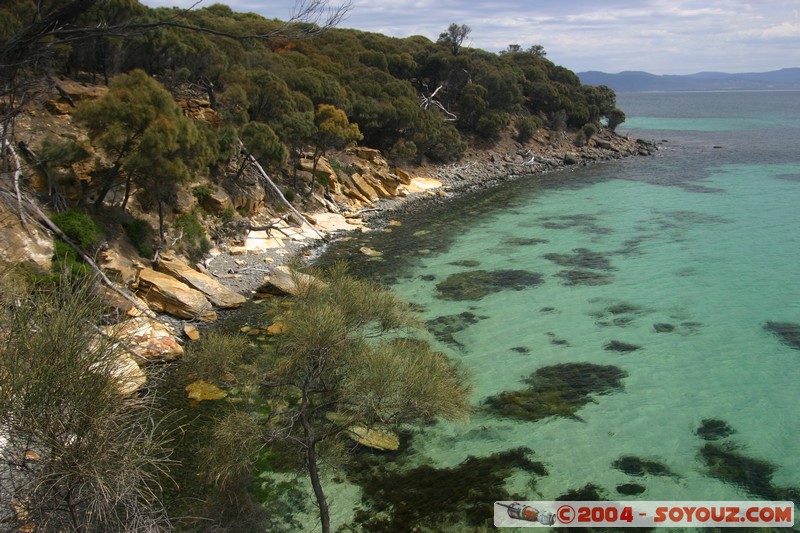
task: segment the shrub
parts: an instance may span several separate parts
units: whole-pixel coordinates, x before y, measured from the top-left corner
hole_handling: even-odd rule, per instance
[[[153,231],[150,225],[145,220],[134,218],[129,221],[120,223],[129,239],[142,257],[148,258],[152,258],[155,253],[151,244],[153,235]]]
[[[93,219],[77,210],[71,210],[54,215],[51,219],[68,238],[86,252],[92,254],[94,247],[103,235],[103,230]],[[57,238],[54,243],[53,271],[59,273],[70,273],[76,277],[81,278],[91,271],[90,267],[80,259],[77,253],[69,244]]]
[[[174,225],[176,229],[183,232],[182,247],[182,251],[188,255],[190,259],[195,261],[200,259],[211,250],[211,244],[207,236],[205,229],[196,215],[187,213],[176,218]]]
[[[515,125],[517,130],[517,139],[520,143],[524,143],[530,140],[539,128],[540,129],[543,125],[542,121],[539,117],[531,116],[526,116],[518,119]]]
[[[100,240],[103,235],[103,230],[93,219],[77,210],[72,210],[52,215],[51,219],[73,242],[83,249],[89,249]]]

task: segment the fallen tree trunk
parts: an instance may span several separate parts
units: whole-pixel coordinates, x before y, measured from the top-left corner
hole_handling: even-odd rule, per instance
[[[129,302],[137,309],[149,317],[158,320],[158,318],[151,310],[144,307],[126,292],[111,281],[93,260],[80,247],[73,243],[65,233],[32,201],[28,200],[29,206],[43,224],[59,238],[76,251],[79,256],[96,273],[103,284]]]
[[[238,139],[239,146],[244,152],[248,161],[252,163],[257,169],[262,177],[272,188],[278,195],[282,201],[302,222],[310,227],[322,240],[327,242],[327,238],[302,215],[285,197],[279,187],[275,184],[255,158],[247,150],[241,139]]]

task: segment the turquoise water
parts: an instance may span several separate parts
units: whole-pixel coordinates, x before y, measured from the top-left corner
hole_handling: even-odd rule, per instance
[[[608,499],[631,499],[616,492],[619,484],[636,483],[646,487],[636,498],[646,500],[712,500],[765,499],[766,492],[710,475],[698,452],[707,443],[694,433],[703,419],[722,419],[735,429],[734,435],[713,442],[735,445],[740,455],[772,463],[775,472],[761,486],[800,487],[800,352],[764,327],[769,322],[800,323],[800,92],[773,93],[705,93],[620,95],[619,104],[630,117],[621,132],[664,142],[658,155],[523,180],[398,219],[404,224],[385,234],[367,236],[333,248],[328,256],[352,256],[360,272],[390,283],[404,297],[422,307],[425,320],[467,312],[478,318],[437,346],[472,370],[475,412],[468,422],[430,425],[404,441],[403,468],[426,464],[441,468],[455,467],[470,456],[483,457],[525,445],[548,468],[545,476],[519,471],[507,478],[505,488],[528,499],[548,500],[591,483]],[[499,417],[481,408],[487,396],[526,387],[522,380],[540,367],[575,362],[613,365],[625,370],[624,390],[595,396],[571,418],[551,416],[534,422]],[[451,274],[479,269],[490,271],[515,269],[542,275],[542,284],[491,293],[477,300],[444,300],[436,286]],[[618,458],[631,455],[663,463],[674,476],[631,476],[611,465]],[[354,505],[368,508],[369,502],[352,501],[359,493],[350,486],[340,493],[337,521],[348,522]],[[351,252],[364,244],[385,251],[385,261],[366,260]],[[597,284],[569,284],[568,270],[578,270]],[[636,346],[634,351],[621,352],[605,349],[611,340]],[[581,267],[558,264],[583,259]],[[497,499],[487,486],[486,503]]]

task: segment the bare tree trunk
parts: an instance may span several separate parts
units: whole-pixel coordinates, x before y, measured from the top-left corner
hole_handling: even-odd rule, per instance
[[[286,206],[304,223],[312,229],[323,241],[327,241],[326,237],[301,214],[285,197],[278,186],[271,180],[263,168],[251,154],[247,153],[243,143],[240,138],[238,141],[240,146],[246,153],[246,158],[254,164],[264,179],[273,189]]]
[[[302,392],[302,400],[300,408],[300,419],[304,429],[306,452],[305,462],[320,512],[320,520],[323,533],[330,533],[330,516],[328,504],[323,490],[319,474],[315,447],[318,441],[315,437],[311,423],[308,417],[309,405],[308,389],[310,385],[310,380],[307,376]]]

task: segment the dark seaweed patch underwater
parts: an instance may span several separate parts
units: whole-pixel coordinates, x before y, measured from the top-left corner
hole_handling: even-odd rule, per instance
[[[529,388],[516,391],[505,391],[487,398],[484,403],[487,409],[496,415],[532,421],[538,420],[551,416],[571,417],[577,418],[575,414],[582,406],[593,401],[592,395],[601,395],[623,390],[622,378],[627,377],[627,373],[618,367],[610,365],[601,365],[585,363],[566,363],[540,368],[523,381],[528,384]]]
[[[350,468],[347,478],[361,486],[364,509],[357,511],[353,526],[355,530],[369,532],[440,531],[447,527],[465,523],[472,527],[492,527],[492,508],[494,500],[528,500],[534,498],[534,490],[529,494],[510,494],[504,485],[507,479],[516,472],[524,472],[532,476],[530,486],[532,490],[537,476],[544,476],[548,473],[543,463],[531,460],[529,456],[533,453],[530,449],[522,447],[493,454],[487,457],[469,457],[458,465],[448,468],[436,468],[428,464],[405,470],[396,469],[397,465],[387,464],[385,457],[375,456],[364,457],[360,464]]]

